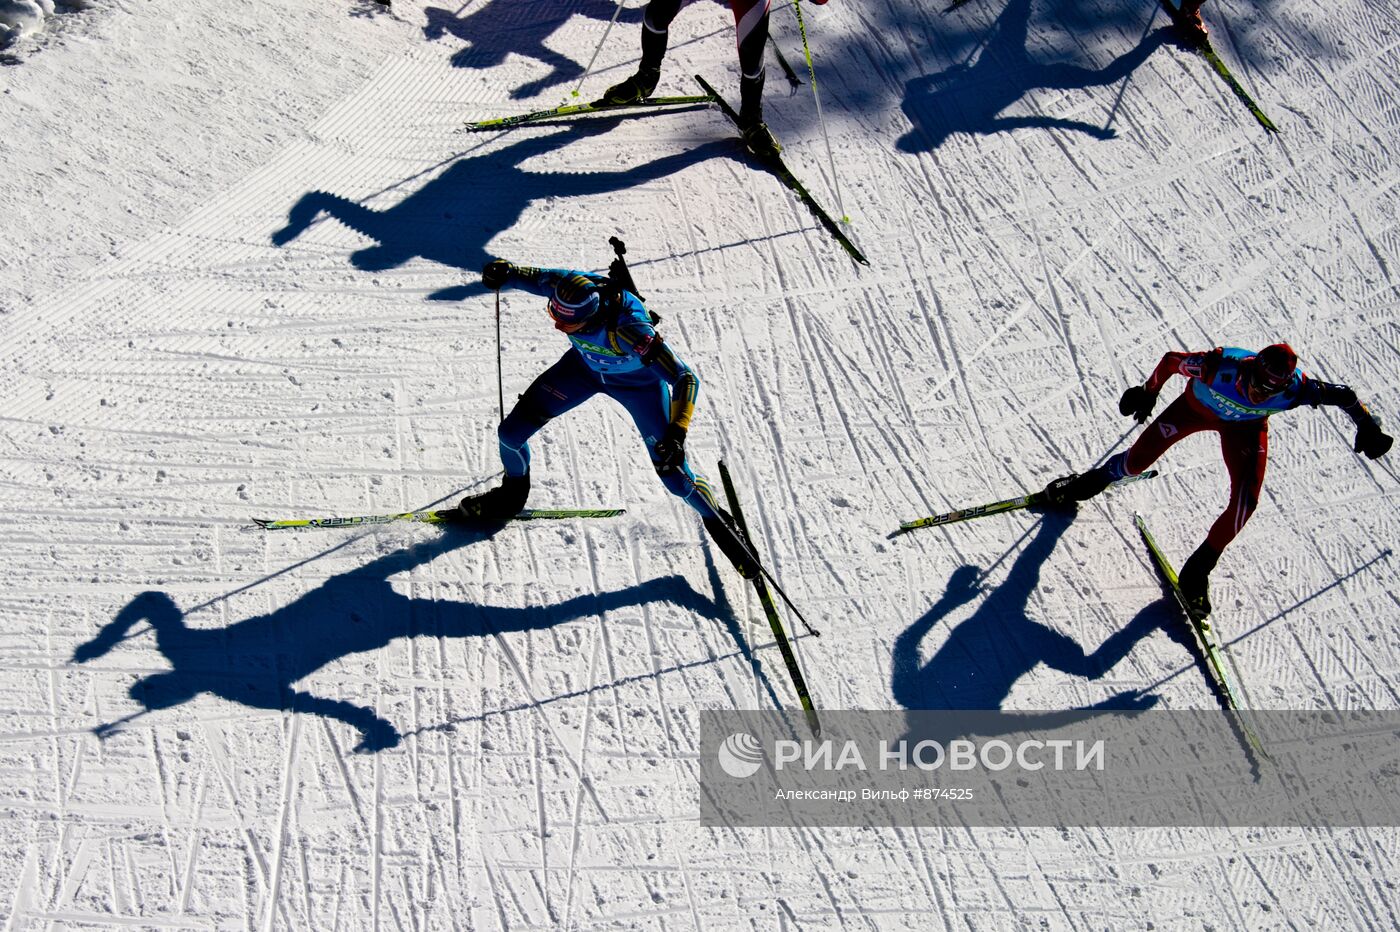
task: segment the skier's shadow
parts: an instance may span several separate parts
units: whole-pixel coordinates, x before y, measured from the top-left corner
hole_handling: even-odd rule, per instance
[[[129,692],[144,710],[94,729],[100,736],[147,712],[170,708],[206,693],[253,708],[315,714],[343,722],[360,732],[359,751],[375,751],[395,746],[401,738],[395,726],[367,706],[312,694],[294,685],[339,658],[381,649],[397,638],[411,637],[465,638],[541,629],[627,606],[665,601],[707,618],[719,618],[718,606],[678,576],[663,577],[615,592],[578,596],[554,605],[522,608],[496,607],[405,596],[394,589],[389,578],[468,544],[486,539],[492,532],[448,528],[439,538],[390,552],[364,566],[330,579],[282,608],[217,629],[191,628],[169,594],[152,590],[134,597],[93,639],[76,648],[72,660],[81,663],[103,656],[144,620],[154,629],[157,645],[174,669],[140,678]]]
[[[1038,586],[1041,569],[1074,518],[1072,514],[1048,512],[1025,549],[1014,562],[1004,582],[990,593],[970,617],[955,626],[927,663],[921,660],[919,646],[941,619],[982,594],[977,584],[978,568],[967,564],[955,570],[941,599],[896,639],[892,661],[892,690],[896,701],[909,710],[999,710],[1017,681],[1040,664],[1071,675],[1095,681],[1123,659],[1139,641],[1158,628],[1171,624],[1173,617],[1166,599],[1150,604],[1090,653],[1072,638],[1030,618],[1027,602]],[[1153,707],[1159,697],[1131,689],[1077,710],[1140,710]]]
[[[571,0],[561,3],[556,0],[493,0],[484,4],[476,4],[466,12],[434,7],[426,8],[425,36],[432,41],[449,34],[468,44],[451,56],[453,67],[485,69],[501,65],[509,55],[517,55],[536,61],[550,69],[547,74],[515,88],[509,95],[513,99],[533,97],[548,88],[580,78],[584,72],[583,65],[551,48],[546,43],[558,29],[576,15],[606,22],[612,20],[618,6],[611,0]],[[617,13],[618,24],[641,24],[643,7],[637,6]]]
[[[273,244],[283,246],[303,234],[323,213],[378,243],[352,253],[351,264],[363,270],[380,271],[399,266],[417,256],[457,268],[477,271],[492,257],[484,250],[488,241],[512,226],[532,202],[604,194],[659,179],[711,158],[733,156],[736,150],[730,139],[719,140],[620,171],[584,172],[533,172],[520,167],[526,161],[581,138],[605,132],[617,122],[616,116],[580,119],[568,124],[562,131],[541,136],[526,137],[488,154],[460,159],[397,204],[379,211],[335,194],[319,191],[306,192],[290,209],[287,224],[272,235]],[[482,288],[470,285],[434,294],[435,299],[458,300]]]
[[[550,47],[547,43],[572,17],[579,16],[603,22],[612,21],[615,14],[617,24],[641,25],[645,3],[618,11],[618,5],[611,0],[492,0],[464,14],[459,10],[431,7],[425,8],[427,23],[423,30],[427,39],[435,40],[449,34],[468,45],[454,53],[450,61],[454,67],[484,69],[500,66],[510,54],[522,56],[548,67],[549,72],[512,90],[509,95],[513,100],[534,97],[549,88],[574,81],[584,76],[584,65]],[[636,55],[641,55],[636,31],[629,29],[621,39],[615,31],[610,42],[622,42]],[[591,42],[579,53],[590,54],[593,47]],[[684,0],[685,5],[693,5],[700,0]]]
[[[1001,112],[1035,88],[1073,89],[1112,84],[1126,77],[1172,36],[1170,28],[1157,28],[1135,47],[1099,70],[1064,64],[1043,65],[1033,60],[1026,49],[1031,0],[1011,0],[993,27],[994,33],[974,63],[964,62],[934,74],[921,76],[907,82],[901,108],[914,127],[895,143],[900,151],[911,153],[932,151],[954,133],[989,134],[1025,128],[1054,128],[1078,131],[1102,140],[1117,136],[1115,130],[1079,120],[1046,116],[998,116]]]

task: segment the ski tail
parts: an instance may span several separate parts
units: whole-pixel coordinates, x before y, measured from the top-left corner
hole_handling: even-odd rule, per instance
[[[821,737],[820,721],[805,680],[782,624],[781,620],[765,579],[766,573],[756,576],[751,580],[766,617],[810,729],[814,737]],[[752,549],[753,542],[747,528],[738,496],[726,464],[721,460],[718,466],[730,510],[739,531]]]
[[[780,156],[762,159],[760,163],[770,170],[808,209],[821,225],[838,243],[854,261],[862,265],[869,265],[869,260],[847,236],[840,226],[816,200],[801,181],[794,175]],[[740,128],[739,115],[733,108],[702,76],[697,74],[695,78],[735,127]]]
[[[1219,641],[1209,617],[1192,612],[1181,590],[1177,571],[1153,537],[1142,514],[1134,512],[1134,522],[1162,577],[1167,583],[1187,619],[1212,684],[1231,716],[1237,729],[1250,748],[1261,758],[1271,760],[1258,735],[1248,711],[1241,703],[1239,685],[1242,681],[1233,660]]]
[[[1236,98],[1249,110],[1251,114],[1264,129],[1272,133],[1281,133],[1280,129],[1264,112],[1260,106],[1242,85],[1225,63],[1213,46],[1210,40],[1207,36],[1203,41],[1191,43],[1191,48],[1209,63],[1213,69],[1225,82]],[[1169,0],[1160,0],[1160,4],[1174,24],[1180,22],[1180,9]]]

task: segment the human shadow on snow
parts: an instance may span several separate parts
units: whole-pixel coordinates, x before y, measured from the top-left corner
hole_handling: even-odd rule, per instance
[[[464,638],[543,629],[628,606],[666,601],[704,618],[719,619],[719,607],[678,576],[663,577],[613,592],[577,596],[554,605],[531,607],[497,607],[406,596],[395,590],[389,578],[468,544],[485,540],[495,531],[449,528],[433,540],[394,550],[362,567],[333,577],[295,600],[268,613],[214,629],[191,628],[169,594],[150,590],[134,597],[94,638],[75,649],[72,662],[83,663],[105,655],[143,620],[154,630],[157,646],[174,669],[141,677],[128,690],[143,710],[95,729],[100,736],[147,712],[174,707],[205,692],[253,708],[313,714],[341,721],[361,733],[358,751],[376,751],[398,745],[401,736],[395,726],[366,705],[315,695],[294,685],[340,658],[382,649],[396,639],[411,637]]]
[[[721,139],[620,171],[529,171],[520,166],[532,157],[541,156],[581,138],[603,133],[616,124],[618,116],[576,120],[557,133],[527,137],[486,154],[458,159],[443,172],[393,206],[378,210],[335,194],[317,190],[306,193],[290,208],[287,224],[272,235],[273,245],[285,245],[301,235],[323,214],[378,242],[351,254],[351,263],[361,270],[380,271],[399,266],[417,256],[456,268],[477,271],[492,257],[484,248],[493,237],[513,226],[533,202],[605,194],[654,181],[711,158],[737,156],[733,140]],[[432,297],[458,299],[466,296],[461,288]]]
[[[1116,130],[1079,120],[1041,115],[1000,116],[1001,112],[1036,88],[1078,89],[1111,84],[1124,79],[1172,36],[1170,27],[1157,28],[1132,49],[1102,68],[1094,69],[1068,64],[1042,64],[1034,60],[1026,49],[1031,0],[1011,0],[994,25],[992,35],[974,62],[971,58],[934,74],[924,75],[907,82],[901,108],[914,127],[899,138],[895,145],[902,152],[915,153],[934,150],[955,133],[988,134],[1026,128],[1074,130],[1102,140],[1116,137]]]
[[[896,700],[908,710],[999,710],[1017,681],[1040,664],[1087,680],[1097,680],[1120,661],[1144,638],[1172,621],[1171,605],[1165,600],[1152,603],[1090,653],[1074,639],[1033,619],[1028,612],[1028,600],[1038,587],[1042,567],[1073,520],[1073,514],[1051,512],[1044,515],[1038,530],[1013,564],[1004,582],[989,594],[971,616],[954,627],[927,663],[921,660],[919,646],[940,621],[981,594],[976,566],[964,565],[955,570],[941,599],[895,639],[892,662],[892,691]],[[1141,710],[1155,706],[1158,696],[1130,689],[1078,710]]]
[[[546,44],[557,30],[576,15],[606,22],[612,20],[618,6],[611,0],[572,0],[563,4],[553,0],[495,0],[469,7],[466,12],[430,6],[424,10],[427,21],[423,34],[432,41],[450,34],[468,44],[453,54],[450,62],[454,67],[484,69],[501,65],[509,55],[520,55],[550,68],[547,74],[521,85],[510,92],[512,100],[532,97],[549,88],[580,78],[584,72],[583,65]],[[641,24],[643,7],[637,6],[618,13],[618,24]],[[634,30],[627,30],[632,46],[639,45]],[[618,32],[614,32],[610,41],[620,41]],[[580,54],[591,54],[591,49],[577,49]]]

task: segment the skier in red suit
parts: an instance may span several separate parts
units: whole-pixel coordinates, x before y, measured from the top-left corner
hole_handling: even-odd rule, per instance
[[[773,158],[782,150],[763,121],[762,94],[765,77],[764,55],[768,34],[769,8],[773,0],[728,0],[735,19],[741,79],[740,131],[744,144],[754,154],[762,158]],[[599,102],[614,104],[630,103],[650,97],[659,81],[661,66],[667,47],[669,25],[679,10],[682,0],[651,0],[645,8],[641,40],[642,57],[637,73],[605,91]]]
[[[1054,480],[1042,493],[1044,504],[1055,505],[1087,500],[1121,478],[1142,473],[1180,439],[1203,430],[1217,431],[1231,483],[1229,505],[1213,524],[1205,540],[1182,566],[1178,584],[1192,613],[1202,617],[1210,613],[1208,578],[1225,547],[1237,536],[1257,506],[1265,472],[1269,416],[1304,405],[1341,407],[1357,427],[1354,450],[1376,460],[1390,449],[1392,441],[1349,386],[1314,380],[1297,367],[1297,355],[1288,344],[1279,342],[1256,353],[1230,346],[1203,352],[1170,352],[1164,355],[1145,385],[1128,388],[1120,400],[1120,413],[1145,423],[1164,384],[1175,374],[1188,378],[1187,389],[1160,414],[1127,451],[1116,455],[1094,470]]]

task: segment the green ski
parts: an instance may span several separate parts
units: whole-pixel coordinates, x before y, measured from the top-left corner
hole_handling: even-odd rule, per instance
[[[821,731],[819,719],[804,678],[784,629],[775,604],[764,577],[761,574],[751,579],[804,712],[809,727],[814,737],[820,737]],[[753,550],[753,545],[730,474],[724,462],[720,460],[719,469],[731,513],[738,530]]]
[[[837,223],[813,197],[802,182],[795,177],[780,157],[769,159],[758,159],[759,163],[770,171],[797,196],[819,222],[837,241],[853,260],[863,265],[869,265],[868,260],[846,235]],[[739,115],[700,74],[695,79],[738,129]]]
[[[980,517],[1039,506],[1044,503],[1039,499],[1042,493],[1036,492],[1005,500],[905,522],[900,525],[900,532],[921,528],[946,525]],[[1110,488],[1140,480],[1153,478],[1158,475],[1158,470],[1150,469],[1138,475],[1125,477],[1111,484]]]
[[[1202,56],[1225,82],[1234,94],[1248,109],[1261,126],[1269,132],[1277,133],[1281,131],[1264,112],[1250,94],[1246,91],[1214,49],[1209,37],[1192,45],[1192,49]],[[1175,24],[1180,22],[1180,10],[1169,0],[1160,0],[1161,5]]]
[[[1239,672],[1217,637],[1208,616],[1200,616],[1191,611],[1179,586],[1177,572],[1153,538],[1141,513],[1134,513],[1134,521],[1161,574],[1168,584],[1187,618],[1214,685],[1233,717],[1240,732],[1254,751],[1264,759],[1271,759],[1254,729],[1244,708],[1239,702],[1235,685],[1239,678]]]
[[[433,524],[450,524],[459,522],[459,511],[455,508],[362,516],[299,519],[253,519],[257,526],[266,530],[274,530],[300,528],[340,528],[384,524],[394,522],[413,522]],[[624,513],[626,509],[525,509],[509,520],[546,520],[613,517]]]
[[[505,117],[467,123],[464,128],[468,131],[482,131],[503,129],[518,125],[555,118],[563,118],[600,113],[643,108],[663,108],[702,105],[712,103],[714,98],[708,95],[695,95],[654,97],[624,104],[607,104],[596,101],[582,104],[566,104],[558,107]]]

